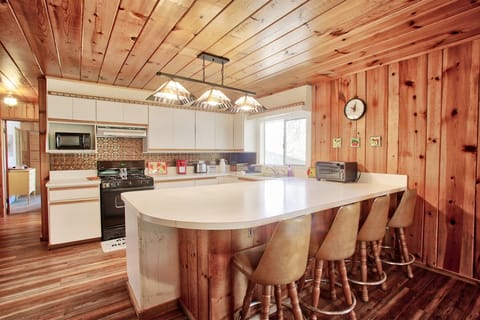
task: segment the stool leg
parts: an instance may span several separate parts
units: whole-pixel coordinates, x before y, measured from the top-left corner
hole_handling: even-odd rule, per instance
[[[367,258],[366,241],[360,241],[361,269],[361,278],[362,282],[367,282]],[[362,299],[364,302],[368,302],[368,290],[366,285],[362,285]]]
[[[268,320],[269,318],[270,303],[271,297],[271,285],[263,285],[261,301],[261,320]]]
[[[254,291],[256,284],[253,282],[249,280],[248,283],[247,288],[243,302],[242,309],[240,316],[240,319],[243,320],[247,319],[248,313],[250,308],[250,304],[252,300]]]
[[[281,286],[279,285],[275,285],[274,288],[274,293],[277,309],[277,319],[280,320],[284,319],[284,317],[282,305],[282,293]]]
[[[292,311],[294,315],[294,319],[297,320],[303,320],[303,318],[299,302],[296,286],[294,282],[287,284],[288,294],[290,298],[292,307]]]
[[[313,283],[312,296],[312,306],[316,308],[318,307],[319,300],[320,294],[320,286],[323,269],[323,260],[317,260],[316,258],[315,262],[314,279]],[[316,320],[317,318],[316,314],[312,314],[311,317],[312,320]]]
[[[345,299],[348,305],[352,305],[353,303],[351,292],[347,276],[347,273],[344,260],[341,260],[338,262],[339,266],[339,271]],[[351,320],[356,320],[356,316],[354,311],[352,310],[349,316]]]
[[[247,319],[248,313],[250,308],[250,304],[252,300],[254,291],[256,285],[253,281],[248,281],[248,283],[246,293],[243,302],[242,309],[240,317],[241,320],[243,320]]]
[[[405,237],[404,229],[403,228],[399,228],[400,243],[400,247],[401,251],[404,261],[409,261],[409,255]],[[410,265],[406,265],[407,269],[408,278],[413,278],[413,273]]]
[[[352,260],[351,271],[352,276],[353,275],[356,275],[358,270],[357,269],[357,265],[359,258],[360,246],[357,242],[356,247]]]
[[[376,241],[372,241],[372,244],[374,256],[376,267],[378,274],[379,279],[382,279],[383,275],[383,268],[382,263],[380,257],[381,249],[379,245],[378,246]],[[382,290],[386,291],[385,290],[387,289],[387,285],[384,281],[381,285]]]
[[[329,261],[328,264],[329,273],[330,281],[330,288],[331,298],[332,300],[336,300],[336,293],[335,284],[336,280],[335,271],[335,262],[333,261]]]
[[[302,277],[298,280],[298,292],[302,292],[303,288],[304,287],[308,276],[311,270],[315,268],[315,258],[309,258],[307,264],[307,266],[305,272]]]

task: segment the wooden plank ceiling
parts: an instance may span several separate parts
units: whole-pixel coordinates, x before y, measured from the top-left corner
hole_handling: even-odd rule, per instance
[[[154,90],[167,79],[154,75],[159,71],[200,79],[203,73],[202,60],[196,57],[203,51],[231,59],[224,67],[224,84],[256,92],[259,97],[322,79],[335,78],[382,65],[480,37],[480,1],[416,0],[322,0],[233,0],[0,0],[0,97],[12,92],[25,102],[37,101],[37,77],[51,76],[128,87]],[[221,65],[207,62],[204,80],[216,83],[221,83]],[[203,85],[183,81],[185,86],[198,96],[206,89]],[[235,99],[239,93],[228,93]]]

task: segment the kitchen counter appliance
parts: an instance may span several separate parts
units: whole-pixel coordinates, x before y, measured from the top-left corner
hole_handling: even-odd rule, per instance
[[[100,187],[102,241],[123,237],[125,236],[125,214],[124,203],[119,195],[123,192],[146,190],[150,190],[154,189],[154,182],[153,178],[144,174],[145,164],[145,160],[131,160],[127,161],[97,161],[97,173],[101,180]]]
[[[196,162],[194,169],[195,173],[207,173],[207,166],[205,162],[200,160],[197,164]]]
[[[353,182],[357,181],[357,162],[325,161],[317,161],[316,164],[316,178],[319,180],[324,180],[342,182]]]

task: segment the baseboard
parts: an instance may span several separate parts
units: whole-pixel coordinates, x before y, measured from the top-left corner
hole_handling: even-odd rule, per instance
[[[431,267],[421,262],[415,260],[414,264],[415,266],[440,274],[454,278],[458,280],[478,286],[480,286],[480,280],[478,279],[470,278],[459,274],[452,271]]]
[[[82,244],[92,242],[96,242],[101,240],[101,237],[96,237],[98,238],[94,238],[76,241],[69,242],[65,243],[55,244],[48,244],[48,250],[53,249],[70,246]]]
[[[136,299],[133,293],[133,291],[128,281],[126,283],[128,294],[133,306],[135,312],[137,316],[138,320],[145,320],[156,319],[163,314],[180,309],[178,300],[177,299],[158,305],[149,308],[143,309],[140,308]]]

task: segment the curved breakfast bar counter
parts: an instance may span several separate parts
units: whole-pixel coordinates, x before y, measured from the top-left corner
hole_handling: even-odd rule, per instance
[[[233,298],[229,260],[232,252],[265,241],[265,236],[254,239],[260,229],[265,233],[264,227],[281,220],[334,208],[347,204],[405,190],[407,183],[406,175],[364,174],[357,183],[342,183],[319,181],[313,179],[288,177],[261,181],[248,182],[124,193],[121,198],[125,201],[127,245],[127,267],[129,290],[137,312],[141,314],[148,314],[153,310],[174,305],[179,298],[191,317],[197,319],[226,317],[237,303]]]

